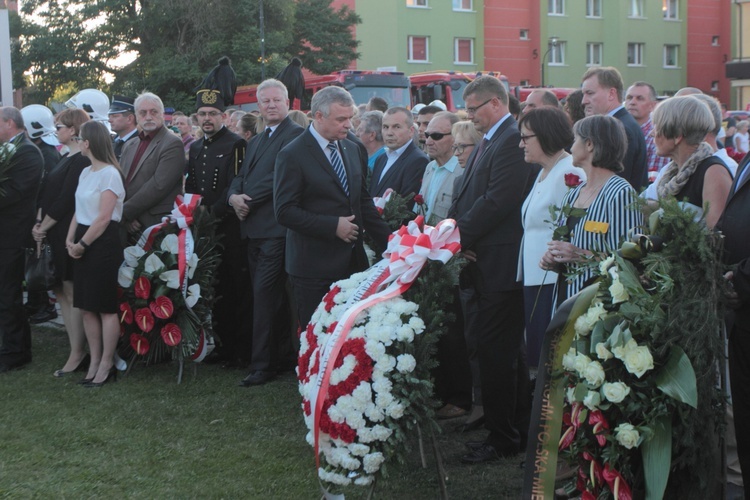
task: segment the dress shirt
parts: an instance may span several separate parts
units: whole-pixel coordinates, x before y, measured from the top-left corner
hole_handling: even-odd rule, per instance
[[[386,148],[385,153],[387,160],[382,172],[380,178],[378,182],[382,181],[388,171],[403,153],[407,147],[411,144],[412,140],[410,140],[401,147],[395,150],[391,150],[390,148]]]
[[[440,193],[438,191],[442,183],[446,176],[453,173],[458,165],[458,158],[453,154],[450,159],[443,165],[438,165],[436,160],[431,161],[426,168],[427,172],[432,171],[433,173],[426,193],[422,193],[425,198],[425,202],[427,206],[425,220],[429,221],[433,211],[437,198]]]
[[[650,183],[654,182],[658,173],[671,161],[670,158],[658,156],[656,152],[656,148],[654,138],[651,134],[653,128],[653,124],[650,117],[645,123],[641,125],[641,129],[644,135],[646,146],[648,170],[648,179]]]

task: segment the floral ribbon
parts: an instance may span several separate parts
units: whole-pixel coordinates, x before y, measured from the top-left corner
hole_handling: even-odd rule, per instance
[[[319,372],[313,376],[315,389],[312,393],[310,401],[313,412],[313,429],[316,466],[320,468],[319,439],[320,435],[320,417],[323,405],[327,395],[332,371],[341,349],[359,314],[366,309],[386,300],[399,296],[409,289],[428,260],[438,260],[446,264],[460,249],[460,235],[455,221],[451,219],[442,220],[436,227],[424,226],[424,218],[420,216],[390,235],[387,249],[383,255],[384,259],[375,264],[371,277],[363,282],[346,304],[346,309],[319,356]]]
[[[390,201],[391,197],[394,192],[393,188],[388,188],[384,193],[383,197],[373,197],[373,202],[379,214],[382,215],[385,207],[388,201]]]
[[[172,212],[163,218],[161,223],[149,227],[142,234],[138,243],[146,252],[151,248],[158,233],[170,223],[176,223],[180,229],[178,236],[178,263],[179,281],[184,296],[187,296],[187,262],[188,256],[192,255],[194,251],[194,241],[191,232],[189,228],[193,221],[193,214],[198,205],[201,203],[202,197],[196,194],[187,194],[183,195],[177,195]]]

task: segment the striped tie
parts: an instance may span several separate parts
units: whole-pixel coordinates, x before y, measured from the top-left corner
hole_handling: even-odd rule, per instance
[[[343,163],[340,156],[335,142],[329,142],[328,146],[327,146],[331,153],[330,158],[331,163],[336,173],[347,196],[349,196],[349,191],[346,173]]]

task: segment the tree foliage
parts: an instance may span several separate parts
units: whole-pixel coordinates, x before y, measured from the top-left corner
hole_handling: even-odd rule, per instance
[[[22,16],[15,26],[14,85],[25,88],[25,103],[46,103],[64,88],[74,91],[89,87],[99,88],[106,92],[133,95],[146,89],[160,95],[166,104],[188,110],[194,103],[194,88],[223,55],[229,56],[240,84],[258,83],[261,78],[259,7],[260,0],[48,0],[26,0],[22,7]],[[336,10],[331,8],[331,0],[264,0],[265,50],[265,70],[267,76],[277,74],[294,55],[300,57],[307,68],[316,73],[324,73],[347,67],[350,61],[358,57],[357,44],[351,30],[361,19],[347,7]]]

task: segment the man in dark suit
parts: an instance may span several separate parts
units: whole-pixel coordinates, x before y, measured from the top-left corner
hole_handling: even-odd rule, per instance
[[[135,138],[138,134],[136,122],[134,103],[134,98],[120,95],[113,95],[112,102],[108,114],[108,119],[111,131],[116,134],[113,140],[113,147],[116,158],[120,161],[124,145],[130,140]]]
[[[6,143],[6,147],[14,148],[6,174],[8,178],[0,183],[0,232],[3,236],[0,241],[0,373],[4,373],[30,363],[32,358],[30,327],[26,320],[23,305],[22,285],[24,278],[24,247],[30,242],[31,230],[34,224],[36,199],[44,169],[44,160],[40,151],[25,135],[23,117],[18,109],[11,107],[0,107],[0,143]]]
[[[182,141],[164,126],[164,107],[160,98],[153,93],[144,93],[137,97],[134,104],[137,120],[141,130],[137,137],[127,142],[124,146],[120,162],[125,178],[126,197],[124,202],[122,223],[132,235],[137,235],[144,229],[161,221],[162,217],[171,212],[176,196],[183,192],[183,179],[185,167],[185,160]]]
[[[196,115],[204,137],[190,144],[185,191],[202,196],[201,204],[215,216],[218,222],[216,232],[222,243],[221,261],[216,271],[217,282],[214,290],[218,298],[213,309],[214,326],[220,341],[215,360],[222,361],[227,365],[246,364],[249,359],[249,353],[243,352],[241,339],[251,323],[247,312],[250,302],[247,284],[248,276],[245,258],[241,243],[239,222],[226,202],[230,184],[238,173],[244,157],[246,141],[223,124],[226,96],[214,89],[200,89],[196,96]]]
[[[390,231],[387,225],[380,217],[364,184],[364,176],[367,158],[354,143],[346,139],[354,112],[352,96],[340,87],[330,86],[314,94],[311,105],[313,121],[310,127],[281,151],[276,160],[274,184],[274,208],[277,221],[288,229],[286,244],[286,270],[292,282],[300,326],[304,328],[318,304],[333,282],[365,269],[368,265],[361,237],[363,228],[373,237],[377,253],[385,249]]]
[[[378,158],[375,163],[370,183],[370,196],[382,197],[389,187],[401,196],[416,195],[419,191],[426,165],[430,161],[428,156],[414,144],[413,118],[410,111],[402,107],[392,107],[385,112],[382,122],[382,132],[383,140],[387,148],[385,153]]]
[[[460,280],[463,290],[473,290],[470,298],[463,301],[466,333],[475,337],[486,427],[490,432],[485,441],[466,443],[472,452],[461,458],[464,463],[479,463],[513,455],[521,451],[527,434],[530,409],[528,402],[528,371],[523,360],[524,309],[522,286],[516,279],[516,267],[522,234],[520,210],[538,170],[524,162],[522,150],[518,147],[520,135],[516,122],[509,113],[507,92],[499,80],[491,76],[481,76],[466,87],[464,94],[468,116],[478,131],[484,133],[484,138],[469,158],[463,175],[454,194],[449,216],[457,220],[463,252],[471,262],[462,272]]]
[[[247,241],[247,258],[249,265],[253,297],[252,354],[249,373],[240,384],[244,386],[261,385],[272,378],[274,374],[270,370],[272,345],[274,341],[274,320],[282,303],[286,277],[284,270],[284,257],[286,237],[286,229],[277,222],[274,214],[273,195],[274,165],[279,151],[302,133],[304,129],[288,118],[290,101],[284,83],[270,78],[259,85],[257,91],[259,109],[266,127],[264,133],[257,135],[250,141],[240,173],[233,181],[228,193],[228,201],[240,223],[241,237]]]
[[[583,104],[586,116],[607,114],[620,120],[623,124],[627,135],[628,147],[623,162],[624,170],[619,175],[629,182],[637,192],[648,185],[648,171],[646,142],[640,127],[633,117],[622,104],[624,84],[621,75],[615,67],[592,67],[582,77]]]
[[[729,331],[729,366],[737,448],[745,489],[750,485],[750,430],[746,425],[750,418],[750,226],[748,222],[750,218],[750,155],[746,155],[739,166],[723,213],[716,227],[724,234],[724,262],[733,269],[724,276],[730,281],[734,291],[730,305],[732,309],[727,316],[727,327]]]

